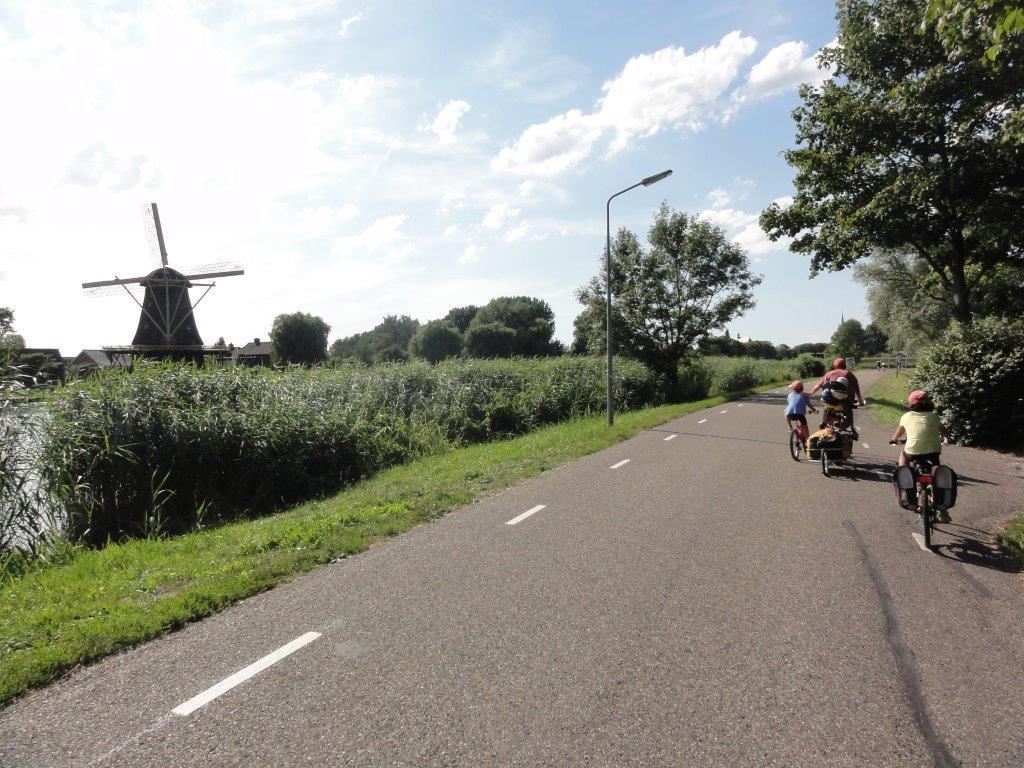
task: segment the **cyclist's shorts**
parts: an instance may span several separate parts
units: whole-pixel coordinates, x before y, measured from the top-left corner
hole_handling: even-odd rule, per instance
[[[916,454],[907,454],[904,450],[904,454],[909,461],[925,462],[933,465],[937,465],[941,463],[940,457],[940,453]]]

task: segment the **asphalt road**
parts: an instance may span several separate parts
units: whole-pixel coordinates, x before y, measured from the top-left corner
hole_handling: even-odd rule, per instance
[[[914,515],[897,508],[884,474],[896,457],[884,431],[862,413],[853,470],[832,479],[789,458],[781,392],[761,395],[687,416],[543,475],[144,646],[97,663],[0,711],[0,766],[973,766],[1020,768],[1024,763],[1024,579],[993,551],[987,531],[1024,505],[1022,464],[995,454],[950,446],[945,455],[964,480],[953,522],[937,535],[938,554],[920,549]],[[193,698],[283,647],[249,678],[217,696]]]

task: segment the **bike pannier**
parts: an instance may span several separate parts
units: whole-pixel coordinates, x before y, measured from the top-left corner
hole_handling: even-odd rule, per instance
[[[938,465],[932,469],[933,484],[932,482],[934,503],[935,507],[941,510],[947,510],[955,506],[957,494],[958,478],[954,470],[946,465]]]
[[[917,506],[917,501],[916,478],[912,469],[908,466],[900,466],[895,471],[893,477],[893,484],[896,494],[898,504],[905,509],[912,510],[916,510]]]

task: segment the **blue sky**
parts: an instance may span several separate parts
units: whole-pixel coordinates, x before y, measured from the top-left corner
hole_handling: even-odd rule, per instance
[[[792,143],[797,83],[822,78],[812,56],[835,38],[834,10],[827,2],[504,3],[499,7],[457,2],[239,2],[231,3],[6,3],[0,11],[0,100],[8,117],[0,162],[0,303],[15,308],[17,325],[31,345],[76,349],[129,342],[138,314],[127,297],[85,298],[80,282],[145,273],[149,264],[139,206],[159,202],[172,266],[239,260],[248,274],[223,280],[196,311],[200,330],[208,344],[221,335],[236,343],[267,336],[274,315],[299,309],[319,314],[332,326],[332,339],[370,328],[385,314],[408,314],[426,321],[456,306],[514,293],[542,296],[555,308],[557,336],[568,341],[579,306],[572,293],[595,272],[603,246],[605,197],[646,175],[671,167],[676,175],[651,189],[638,189],[614,203],[613,224],[644,232],[659,201],[711,219],[747,248],[763,280],[756,309],[730,326],[734,333],[788,344],[828,339],[843,314],[867,320],[862,289],[846,273],[808,281],[807,260],[767,241],[755,225],[763,206],[792,194],[792,173],[778,153]]]

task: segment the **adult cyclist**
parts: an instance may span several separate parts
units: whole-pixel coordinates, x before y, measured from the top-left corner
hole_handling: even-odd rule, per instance
[[[852,409],[856,406],[863,406],[865,402],[861,394],[858,381],[854,374],[846,369],[846,360],[840,356],[833,360],[832,369],[822,376],[812,389],[810,394],[814,395],[831,383],[841,380],[846,386],[848,395],[844,401],[844,414],[855,439],[860,438],[854,426]]]

